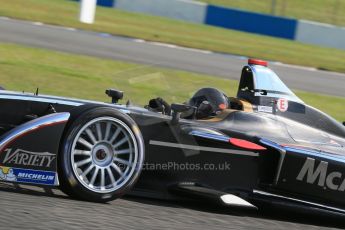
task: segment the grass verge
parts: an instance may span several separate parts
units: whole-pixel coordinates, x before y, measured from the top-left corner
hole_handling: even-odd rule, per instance
[[[10,0],[0,0],[0,16],[5,16],[27,20],[38,21],[46,23],[97,31],[120,35],[140,38],[148,40],[175,44],[183,46],[254,57],[270,60],[280,61],[285,63],[308,66],[341,72],[345,72],[345,51],[308,45],[288,40],[257,35],[203,25],[194,24],[165,18],[126,12],[104,7],[98,7],[96,21],[94,25],[82,24],[77,21],[79,6],[77,2],[65,0]]]
[[[0,43],[0,84],[10,90],[34,92],[37,86],[40,88],[40,93],[88,99],[103,101],[110,101],[103,92],[108,88],[117,88],[125,91],[125,100],[129,99],[136,104],[145,105],[150,98],[161,96],[170,102],[182,102],[188,99],[194,91],[202,87],[209,86],[218,88],[224,91],[230,96],[234,96],[237,90],[238,82],[206,75],[153,67],[123,62],[69,54],[41,49],[31,48],[17,45]],[[345,98],[341,98],[298,91],[297,95],[301,97],[305,102],[326,112],[340,121],[345,121]]]

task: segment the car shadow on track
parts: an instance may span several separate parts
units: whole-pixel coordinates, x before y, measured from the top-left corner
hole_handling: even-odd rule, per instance
[[[59,198],[64,199],[70,199],[70,198],[58,190],[54,189],[54,190],[48,187],[43,187],[27,185],[21,185],[13,183],[1,182],[0,185],[0,191],[7,192],[23,194],[35,196],[43,196]]]
[[[272,205],[264,205],[260,206],[259,211],[252,211],[237,209],[226,207],[221,207],[218,205],[213,205],[209,203],[205,203],[189,201],[170,201],[145,198],[133,196],[124,196],[122,199],[132,202],[154,206],[177,208],[182,208],[194,210],[201,212],[213,213],[222,215],[243,216],[274,221],[280,221],[292,223],[326,227],[340,228],[344,229],[345,225],[345,220],[344,216],[319,213],[309,213],[305,211],[288,208],[277,207]],[[52,197],[65,200],[72,199],[57,189],[53,189],[49,188],[26,185],[21,185],[8,183],[0,183],[0,191],[5,192],[30,195],[31,196],[48,197]]]
[[[176,208],[184,208],[196,210],[201,212],[205,212],[219,214],[237,216],[245,216],[254,218],[263,219],[274,221],[279,221],[300,224],[324,227],[336,228],[345,229],[345,215],[333,215],[322,213],[309,213],[304,210],[298,210],[285,207],[286,208],[279,207],[272,205],[263,205],[258,209],[261,211],[251,211],[238,209],[227,207],[221,207],[218,205],[213,205],[209,203],[204,203],[189,201],[171,201],[151,199],[131,196],[126,196],[124,199],[134,202],[157,206],[164,206]]]

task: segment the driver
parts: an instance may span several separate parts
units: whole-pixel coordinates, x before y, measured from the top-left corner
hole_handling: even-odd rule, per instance
[[[224,110],[230,107],[230,101],[226,95],[221,91],[217,89],[213,88],[202,88],[196,92],[193,96],[186,104],[187,104],[196,108],[195,114],[190,111],[183,115],[183,117],[189,119],[193,118],[200,119],[206,118],[211,116],[215,116],[219,114]],[[152,111],[157,112],[168,115],[171,115],[171,108],[169,104],[163,99],[158,97],[150,100],[149,105],[144,107]]]
[[[230,107],[230,102],[227,96],[221,91],[217,89],[213,88],[201,88],[201,89],[197,91],[189,101],[188,104],[197,108],[196,114],[196,118],[199,119],[206,118],[211,116],[215,116],[222,112],[224,110]]]

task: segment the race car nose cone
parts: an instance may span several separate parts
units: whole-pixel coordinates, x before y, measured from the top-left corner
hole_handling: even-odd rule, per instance
[[[251,65],[259,65],[267,67],[268,66],[268,62],[263,60],[255,59],[248,59],[248,64]]]

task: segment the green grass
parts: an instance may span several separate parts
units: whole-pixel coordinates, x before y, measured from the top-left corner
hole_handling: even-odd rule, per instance
[[[290,17],[294,18],[311,20],[326,23],[334,24],[342,26],[345,26],[345,16],[343,13],[345,10],[345,0],[276,0],[275,15]],[[206,2],[211,4],[220,5],[228,7],[238,8],[251,11],[262,13],[271,14],[272,10],[272,0],[200,0],[198,1]]]
[[[38,86],[40,89],[40,93],[103,101],[110,101],[103,92],[108,88],[117,88],[125,91],[125,100],[129,99],[136,104],[141,105],[145,105],[150,98],[162,96],[169,102],[182,102],[188,99],[192,95],[194,91],[202,87],[209,86],[216,87],[223,90],[230,96],[235,96],[239,82],[205,75],[128,63],[77,55],[72,55],[64,53],[9,44],[0,43],[0,84],[10,90],[30,92],[34,92]],[[297,92],[298,95],[309,104],[329,113],[329,114],[341,121],[345,120],[345,98],[341,98],[304,92]]]
[[[113,9],[98,7],[96,19],[96,23],[92,25],[82,24],[77,21],[79,6],[76,2],[64,0],[0,0],[0,15],[28,20],[45,22],[46,23],[67,26],[90,30],[106,32],[113,34],[135,37],[155,41],[171,43],[183,46],[236,54],[299,65],[309,66],[341,72],[345,72],[345,51],[308,45],[286,40],[223,29],[214,27],[183,22],[165,18],[125,12]]]

